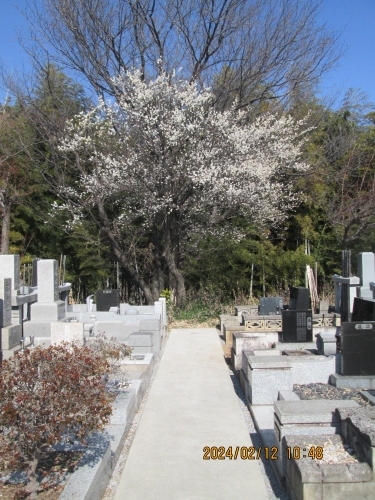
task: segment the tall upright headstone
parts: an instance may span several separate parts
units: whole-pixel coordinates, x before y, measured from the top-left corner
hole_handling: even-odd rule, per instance
[[[358,263],[358,273],[360,280],[360,285],[357,289],[357,297],[361,298],[365,298],[372,299],[374,294],[370,288],[370,283],[375,281],[375,257],[373,252],[362,252],[357,255]]]
[[[341,339],[341,375],[352,375],[357,376],[362,375],[375,376],[375,365],[374,361],[375,353],[375,322],[350,322],[342,324],[343,328]]]
[[[0,278],[11,278],[11,295],[13,299],[12,302],[12,324],[17,325],[21,324],[22,320],[21,311],[21,307],[16,305],[16,298],[20,293],[20,256],[16,254],[8,254],[4,255],[0,255]]]
[[[38,302],[31,305],[31,320],[34,322],[46,322],[57,321],[63,318],[65,314],[65,303],[59,299],[58,282],[58,262],[53,259],[42,259],[38,261],[37,272],[37,279],[38,285],[37,289],[38,293]]]
[[[11,278],[12,282],[12,295],[18,295],[20,288],[20,256],[16,254],[12,255],[8,254],[6,255],[0,255],[0,278]]]
[[[119,289],[110,289],[108,290],[98,290],[96,293],[96,311],[109,311],[111,307],[119,307],[120,303]]]
[[[0,329],[11,325],[12,321],[11,296],[11,278],[0,278]]]
[[[309,289],[304,287],[290,287],[290,293],[289,310],[306,311],[311,309],[310,300],[310,296]]]
[[[16,322],[17,314],[12,314],[13,312],[18,313],[19,309],[15,308],[15,311],[12,310],[12,298],[16,295],[18,291],[13,289],[11,276],[7,278],[0,278],[0,325],[1,335],[0,356],[1,360],[7,359],[12,355],[14,350],[18,349],[20,345],[20,341],[22,337],[22,328],[20,323]],[[8,264],[13,262],[17,259],[2,259]],[[2,255],[1,257],[15,257],[13,256],[6,256]],[[10,272],[2,269],[3,273]]]
[[[350,250],[342,250],[342,276],[336,275],[332,276],[332,280],[335,284],[335,311],[341,314],[342,321],[346,322],[351,320],[351,314],[353,310],[354,300],[357,294],[357,287],[361,282],[359,277],[355,276],[351,276],[351,254]]]

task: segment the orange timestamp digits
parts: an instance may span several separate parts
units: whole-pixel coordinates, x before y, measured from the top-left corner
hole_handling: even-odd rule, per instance
[[[243,460],[258,460],[262,458],[262,456],[267,460],[278,460],[278,447],[255,447],[237,446],[233,447],[231,446],[227,447],[221,446],[218,447],[214,446],[210,447],[206,445],[203,449],[203,460],[223,460],[227,459],[231,460],[235,460],[239,458]]]

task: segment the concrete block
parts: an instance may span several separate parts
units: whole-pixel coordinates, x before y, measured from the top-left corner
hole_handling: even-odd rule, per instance
[[[277,398],[279,390],[293,390],[293,384],[291,368],[291,364],[286,356],[248,356],[249,370],[248,369],[249,390],[249,399],[252,404],[259,404],[263,405],[272,404]]]
[[[352,400],[302,400],[298,401],[275,401],[274,406],[275,417],[277,417],[281,425],[300,425],[307,424],[311,425],[318,424],[328,424],[328,426],[336,426],[340,424],[340,419],[339,415],[336,411],[337,408],[357,408],[359,407],[358,403]]]
[[[318,352],[327,356],[336,354],[336,345],[337,341],[336,337],[337,327],[325,327],[320,330],[316,335],[315,333],[316,340],[316,344]]]
[[[88,439],[88,448],[78,465],[77,469],[70,477],[60,497],[61,500],[101,500],[109,480],[112,474],[114,466],[122,449],[128,431],[134,418],[136,397],[134,387],[121,392],[114,403],[114,412],[109,423],[105,428],[104,432],[95,432],[91,433]]]
[[[333,373],[330,378],[330,383],[334,386],[342,388],[348,388],[361,389],[366,390],[375,389],[375,376],[361,376],[363,375],[355,376],[344,376],[337,373]]]
[[[90,447],[84,454],[78,465],[78,469],[71,475],[60,497],[60,500],[99,500],[101,499],[112,473],[111,462],[111,446],[108,437],[99,438],[96,447]]]
[[[9,350],[15,347],[20,346],[20,342],[22,335],[22,329],[21,325],[10,325],[12,326],[7,326],[1,329],[2,346],[0,347],[4,350]]]

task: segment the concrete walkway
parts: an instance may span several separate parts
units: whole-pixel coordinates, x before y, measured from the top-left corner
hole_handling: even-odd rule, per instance
[[[213,460],[203,460],[203,447],[232,447],[234,455],[236,447],[252,447],[244,418],[232,385],[229,371],[224,359],[219,337],[215,329],[174,329],[171,333],[150,392],[114,498],[118,500],[170,500],[251,498],[253,500],[266,500],[267,493],[257,460],[241,460],[239,453],[237,459]]]

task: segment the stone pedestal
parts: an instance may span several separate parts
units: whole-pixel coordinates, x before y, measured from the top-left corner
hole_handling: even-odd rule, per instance
[[[316,339],[316,343],[318,352],[326,356],[331,355],[336,355],[336,346],[337,342],[336,337],[336,327],[330,327],[332,328],[326,327],[328,328],[322,328],[320,332],[315,335]]]
[[[63,319],[65,315],[65,303],[62,301],[56,301],[53,303],[35,303],[31,305],[31,318],[32,322],[48,322],[57,321]]]

